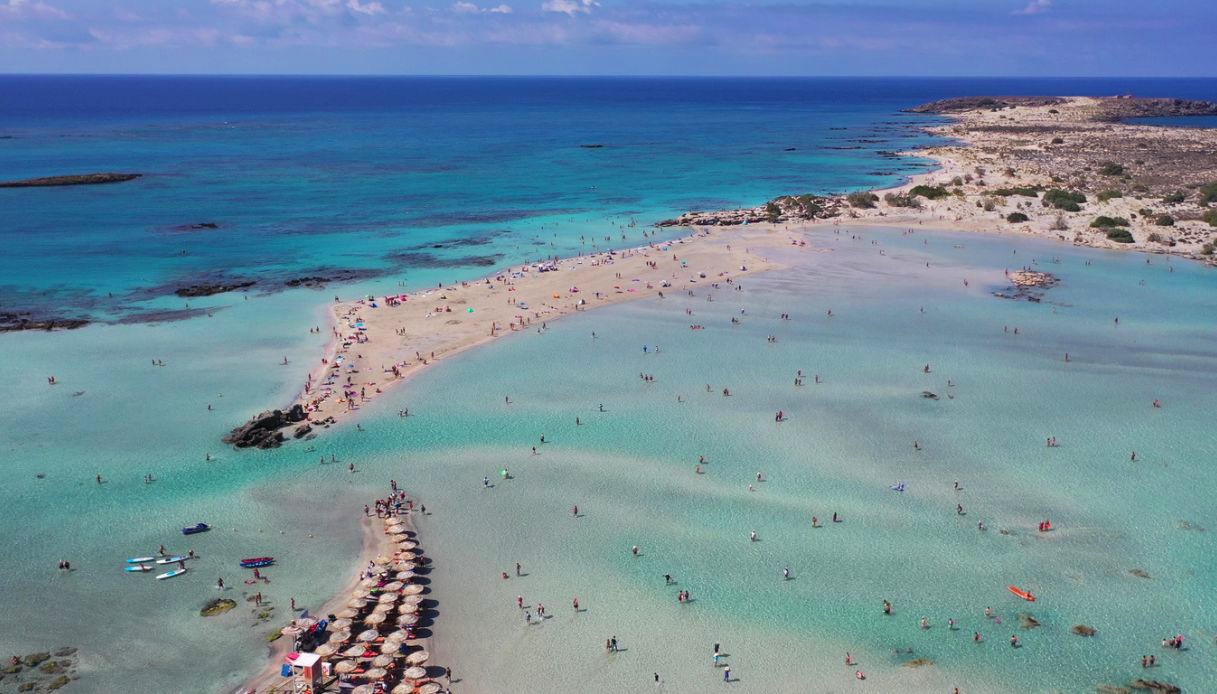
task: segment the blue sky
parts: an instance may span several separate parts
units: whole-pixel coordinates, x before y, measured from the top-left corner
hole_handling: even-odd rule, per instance
[[[521,0],[0,0],[0,72],[479,74],[837,75],[1054,75],[1217,76],[1217,0]]]

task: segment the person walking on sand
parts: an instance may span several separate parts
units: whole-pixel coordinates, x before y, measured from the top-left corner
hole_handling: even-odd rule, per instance
[[[723,670],[723,681],[729,683],[731,680],[731,665],[726,665]]]

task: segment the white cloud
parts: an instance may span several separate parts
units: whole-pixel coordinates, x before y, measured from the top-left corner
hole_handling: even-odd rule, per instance
[[[514,11],[509,5],[503,4],[489,8],[482,8],[475,4],[464,0],[459,0],[451,6],[451,10],[457,14],[493,13],[494,14],[510,14]]]
[[[500,5],[484,10],[486,12],[496,14],[510,14],[513,12],[513,8],[511,6],[504,4],[500,4]]]
[[[359,0],[347,0],[347,7],[353,12],[368,15],[374,15],[383,14],[385,10],[382,4],[374,0],[362,4]]]
[[[1052,0],[1030,0],[1028,4],[1023,9],[1012,12],[1015,15],[1032,15],[1044,13],[1051,9],[1052,5]]]
[[[58,8],[37,0],[9,0],[0,2],[0,16],[19,18],[32,17],[62,19],[71,18],[68,13]]]
[[[598,7],[601,4],[596,0],[548,0],[542,4],[542,10],[546,12],[563,13],[569,16],[573,16],[578,13],[590,13],[594,7]]]

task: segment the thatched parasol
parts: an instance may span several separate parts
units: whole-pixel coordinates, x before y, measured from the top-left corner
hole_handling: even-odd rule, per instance
[[[386,529],[386,533],[391,534],[403,534],[408,530],[402,525],[393,525]]]
[[[399,655],[402,645],[402,641],[394,639],[395,640],[388,640],[383,644],[381,646],[380,651],[383,655],[390,656]]]
[[[364,578],[359,584],[360,587],[366,588],[370,588],[375,587],[378,583],[377,579],[371,578]]]
[[[376,667],[378,668],[373,668],[367,671],[364,676],[369,679],[374,680],[380,680],[387,676],[387,669]]]
[[[375,629],[369,629],[360,633],[356,638],[357,641],[364,642],[370,642],[379,637],[379,632]]]
[[[405,595],[402,601],[403,602],[410,605],[417,605],[421,603],[426,598],[420,594]]]
[[[368,588],[360,587],[352,591],[352,598],[365,598],[370,594],[370,590]]]
[[[391,604],[396,602],[399,598],[399,594],[395,592],[385,592],[379,596],[377,602],[383,604]]]
[[[354,645],[342,652],[343,657],[352,658],[361,657],[365,651],[365,645]]]
[[[413,550],[418,546],[416,542],[409,540],[403,540],[399,545],[400,549],[405,550]]]
[[[421,585],[416,584],[412,584],[407,586],[403,589],[403,592],[409,595],[415,595],[420,594],[425,591],[425,587]]]
[[[334,672],[341,674],[349,673],[357,669],[357,663],[352,660],[342,660],[334,666]]]
[[[429,659],[429,652],[425,650],[420,650],[409,654],[406,657],[406,663],[413,666],[416,665],[421,665]]]
[[[385,555],[381,555],[372,560],[374,564],[381,565],[389,564],[392,560],[391,558]]]
[[[404,581],[414,577],[416,573],[412,570],[402,570],[397,572],[395,578],[400,581]]]
[[[349,620],[357,617],[359,613],[357,609],[351,608],[345,608],[336,613],[336,616],[340,618]]]
[[[339,645],[332,643],[329,643],[316,647],[313,652],[317,655],[324,658],[332,655],[337,652]]]
[[[370,684],[363,684],[351,690],[351,694],[375,694],[375,687]]]
[[[375,612],[365,617],[363,621],[365,624],[375,626],[383,623],[387,618],[385,613],[381,612]]]
[[[396,556],[397,562],[412,562],[418,557],[415,553],[408,551],[399,552]]]
[[[395,563],[393,567],[395,571],[414,571],[417,567],[417,563],[410,561],[406,561],[402,560]]]
[[[396,623],[399,627],[412,626],[416,624],[420,620],[417,614],[402,614],[397,618]]]
[[[432,681],[423,684],[416,690],[418,694],[439,694],[444,688],[437,682]]]
[[[404,641],[410,638],[410,634],[404,629],[399,629],[385,636],[387,641],[397,641],[399,642]]]
[[[423,679],[427,674],[425,669],[421,667],[410,667],[403,672],[403,678],[411,680],[416,680]]]
[[[415,690],[412,684],[400,683],[391,690],[390,694],[412,694]]]
[[[340,644],[346,642],[352,637],[348,629],[335,632],[331,633],[328,642],[334,644]]]
[[[382,603],[375,606],[372,612],[377,613],[385,614],[393,610],[394,606],[389,603]]]
[[[362,607],[366,605],[367,601],[363,599],[357,598],[353,598],[346,603],[348,607],[357,609]]]
[[[371,661],[373,666],[379,668],[383,668],[387,667],[393,663],[395,659],[390,655],[378,655]]]
[[[331,632],[349,629],[352,623],[351,618],[340,618],[331,623],[328,628]]]
[[[383,590],[390,592],[400,591],[405,585],[402,581],[393,581],[383,586]]]

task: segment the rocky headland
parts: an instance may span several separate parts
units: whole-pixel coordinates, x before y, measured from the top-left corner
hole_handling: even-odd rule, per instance
[[[137,173],[120,173],[107,172],[103,173],[96,173],[35,178],[0,182],[0,188],[47,187],[106,184],[130,181],[139,178],[144,174]]]

